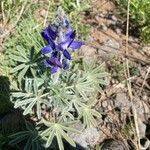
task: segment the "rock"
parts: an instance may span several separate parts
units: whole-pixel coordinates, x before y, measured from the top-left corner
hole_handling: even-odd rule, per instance
[[[115,49],[119,49],[120,47],[120,45],[116,40],[110,39],[105,43],[105,46],[109,46],[111,48]]]
[[[130,35],[128,39],[129,41],[130,42],[134,42],[134,38],[131,36]]]
[[[117,16],[112,15],[111,18],[113,21],[117,22],[119,20],[115,17]]]
[[[117,23],[115,21],[111,21],[113,22],[109,25],[111,27],[109,28],[115,29],[117,27]]]
[[[108,27],[104,24],[103,23],[100,27],[102,30],[107,31],[108,29]]]
[[[145,136],[146,129],[146,125],[142,122],[140,118],[138,118],[137,122],[138,120],[138,126],[140,139],[144,138]]]
[[[129,101],[127,96],[125,92],[124,94],[123,90],[122,92],[118,92],[115,99],[114,98],[115,107],[119,109],[121,110],[119,111],[126,113],[130,112],[131,104],[131,102]]]
[[[141,51],[143,51],[146,55],[150,57],[150,46],[145,46],[143,47],[142,47]]]
[[[142,97],[143,101],[147,101],[148,100],[148,96],[147,95],[143,95]]]
[[[120,47],[121,47],[119,42],[113,39],[110,39],[106,41],[106,43],[105,41],[101,47],[100,45],[100,48],[98,50],[99,57],[100,57],[104,60],[108,60],[115,56],[115,55],[119,55],[117,54],[121,52],[119,51]]]
[[[78,134],[72,134],[70,135],[76,143],[83,147],[83,148],[88,149],[89,149],[89,144],[90,146],[90,147],[94,147],[98,141],[101,135],[100,135],[99,131],[95,128],[94,127],[92,128],[88,128],[83,131],[80,135]]]
[[[79,51],[79,55],[82,56],[83,56],[83,61],[85,61],[87,63],[91,63],[92,61],[97,59],[97,55],[96,54],[97,50],[95,48],[85,45],[83,45]]]
[[[107,24],[101,23],[97,28],[98,30],[107,31],[109,26],[105,25]]]
[[[121,34],[121,29],[117,28],[116,27],[115,31],[117,34]]]
[[[150,140],[148,138],[144,138],[140,140],[141,145],[141,149],[144,150],[150,150],[147,148],[150,148]]]
[[[109,104],[107,109],[110,111],[112,110],[112,108]]]
[[[100,16],[96,15],[95,18],[98,22],[100,18]]]
[[[116,16],[112,14],[108,14],[107,18],[112,20],[113,21],[117,22],[118,20]]]
[[[42,9],[42,11],[41,9],[39,13],[41,17],[45,17],[47,13],[48,12],[44,9]]]
[[[126,148],[123,142],[119,141],[115,140],[117,141],[110,139],[106,140],[105,140],[103,144],[102,142],[102,145],[101,150],[126,150]]]
[[[94,40],[95,39],[91,36],[88,36],[87,38],[87,42],[91,44]]]
[[[106,108],[108,104],[107,105],[107,101],[103,101],[102,103],[102,107]]]
[[[104,18],[105,18],[105,14],[101,13],[100,12],[99,17]]]
[[[134,104],[137,114],[137,117],[141,119],[142,122],[146,121],[148,118],[147,119],[148,115],[149,113],[150,115],[150,111],[149,107],[145,102],[141,101],[140,102],[140,98],[139,100],[137,95],[136,99],[136,103],[135,101]]]

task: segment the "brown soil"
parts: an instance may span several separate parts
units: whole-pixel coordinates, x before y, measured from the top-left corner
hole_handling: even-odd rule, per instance
[[[135,128],[133,116],[134,116],[133,111],[131,106],[132,104],[129,97],[128,89],[126,85],[126,76],[124,75],[124,71],[122,68],[122,72],[117,72],[117,76],[119,76],[119,79],[114,76],[113,75],[115,69],[117,70],[120,66],[120,64],[125,65],[125,59],[126,57],[129,61],[130,70],[136,69],[140,72],[138,74],[130,72],[131,76],[130,80],[132,85],[133,103],[136,110],[136,114],[138,118],[136,121],[138,125],[140,139],[149,138],[148,135],[150,135],[146,128],[149,128],[150,112],[150,76],[149,71],[150,59],[150,47],[141,45],[139,40],[131,35],[129,39],[128,55],[125,55],[125,49],[126,37],[124,29],[124,25],[121,20],[116,17],[117,10],[114,5],[110,0],[92,0],[92,9],[89,14],[85,16],[84,22],[90,24],[92,27],[91,35],[92,39],[88,44],[90,48],[85,47],[86,57],[89,51],[89,56],[97,55],[97,59],[101,62],[105,62],[111,75],[110,80],[110,84],[101,95],[99,100],[99,104],[97,108],[103,115],[103,116],[99,123],[99,128],[104,134],[100,133],[101,135],[99,143],[103,143],[104,140],[109,139],[121,140],[125,145],[126,149],[137,149],[137,141]],[[110,43],[115,47],[107,47]],[[92,50],[86,50],[91,49]]]

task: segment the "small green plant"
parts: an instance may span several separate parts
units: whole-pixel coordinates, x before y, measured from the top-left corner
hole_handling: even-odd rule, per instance
[[[131,27],[136,30],[137,28],[140,35],[140,38],[146,43],[150,43],[150,24],[149,26],[150,22],[150,1],[148,0],[132,0],[130,4],[130,15]],[[126,16],[126,12],[127,8],[128,0],[116,0],[120,9],[121,9],[123,14],[125,15],[123,16]]]
[[[131,122],[127,124],[121,129],[120,133],[121,131],[121,135],[124,136],[122,137],[129,140],[133,138],[132,136],[134,135],[133,127],[134,127],[132,122]]]
[[[119,63],[121,62],[117,60],[119,59],[115,57],[114,58],[110,63],[111,67],[110,65],[111,69],[111,71],[112,77],[118,80],[118,81],[122,81],[125,80],[124,69],[123,63]]]

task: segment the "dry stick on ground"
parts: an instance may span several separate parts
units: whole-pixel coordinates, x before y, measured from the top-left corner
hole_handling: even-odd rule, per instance
[[[150,72],[150,67],[149,67],[146,72],[147,72],[144,78],[144,80],[139,93],[141,94],[144,86],[145,84],[146,79],[147,79]]]
[[[132,110],[134,118],[135,129],[136,131],[137,145],[135,145],[137,149],[138,150],[140,150],[140,142],[139,131],[137,119],[137,113],[133,103],[133,99],[132,90],[131,81],[129,80],[127,80],[127,84],[129,96],[132,106]],[[130,4],[130,0],[128,0],[127,13],[127,17],[126,32],[126,45],[125,54],[128,55],[128,45],[129,29],[129,20]],[[125,59],[126,61],[125,66],[126,64],[125,73],[127,79],[130,78],[129,66],[129,62],[127,58]]]
[[[45,28],[46,24],[49,12],[51,2],[49,0],[49,2],[46,14],[44,21],[43,25],[44,23],[44,26]]]

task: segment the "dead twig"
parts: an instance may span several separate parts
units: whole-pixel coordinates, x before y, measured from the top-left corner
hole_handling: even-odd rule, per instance
[[[45,28],[46,24],[49,12],[51,1],[49,1],[49,2],[46,14],[44,21],[44,26]]]
[[[135,127],[135,132],[134,130],[137,140],[136,138],[137,142],[137,145],[135,145],[137,150],[140,150],[140,144],[139,131],[137,119],[137,113],[133,103],[133,99],[132,90],[131,81],[129,80],[127,80],[127,85],[130,101],[131,101],[133,114]],[[127,57],[128,53],[128,47],[129,45],[128,46],[129,42],[128,44],[129,38],[128,40],[129,34],[129,18],[130,6],[130,2],[132,1],[128,0],[127,14],[127,18],[126,31],[126,43],[125,54]],[[129,65],[129,61],[126,57],[125,61],[126,59],[125,66],[125,74],[127,79],[130,78]]]
[[[146,72],[142,85],[140,90],[140,94],[141,94],[146,81],[146,79],[147,79],[150,72],[150,66],[147,70],[147,74]]]

